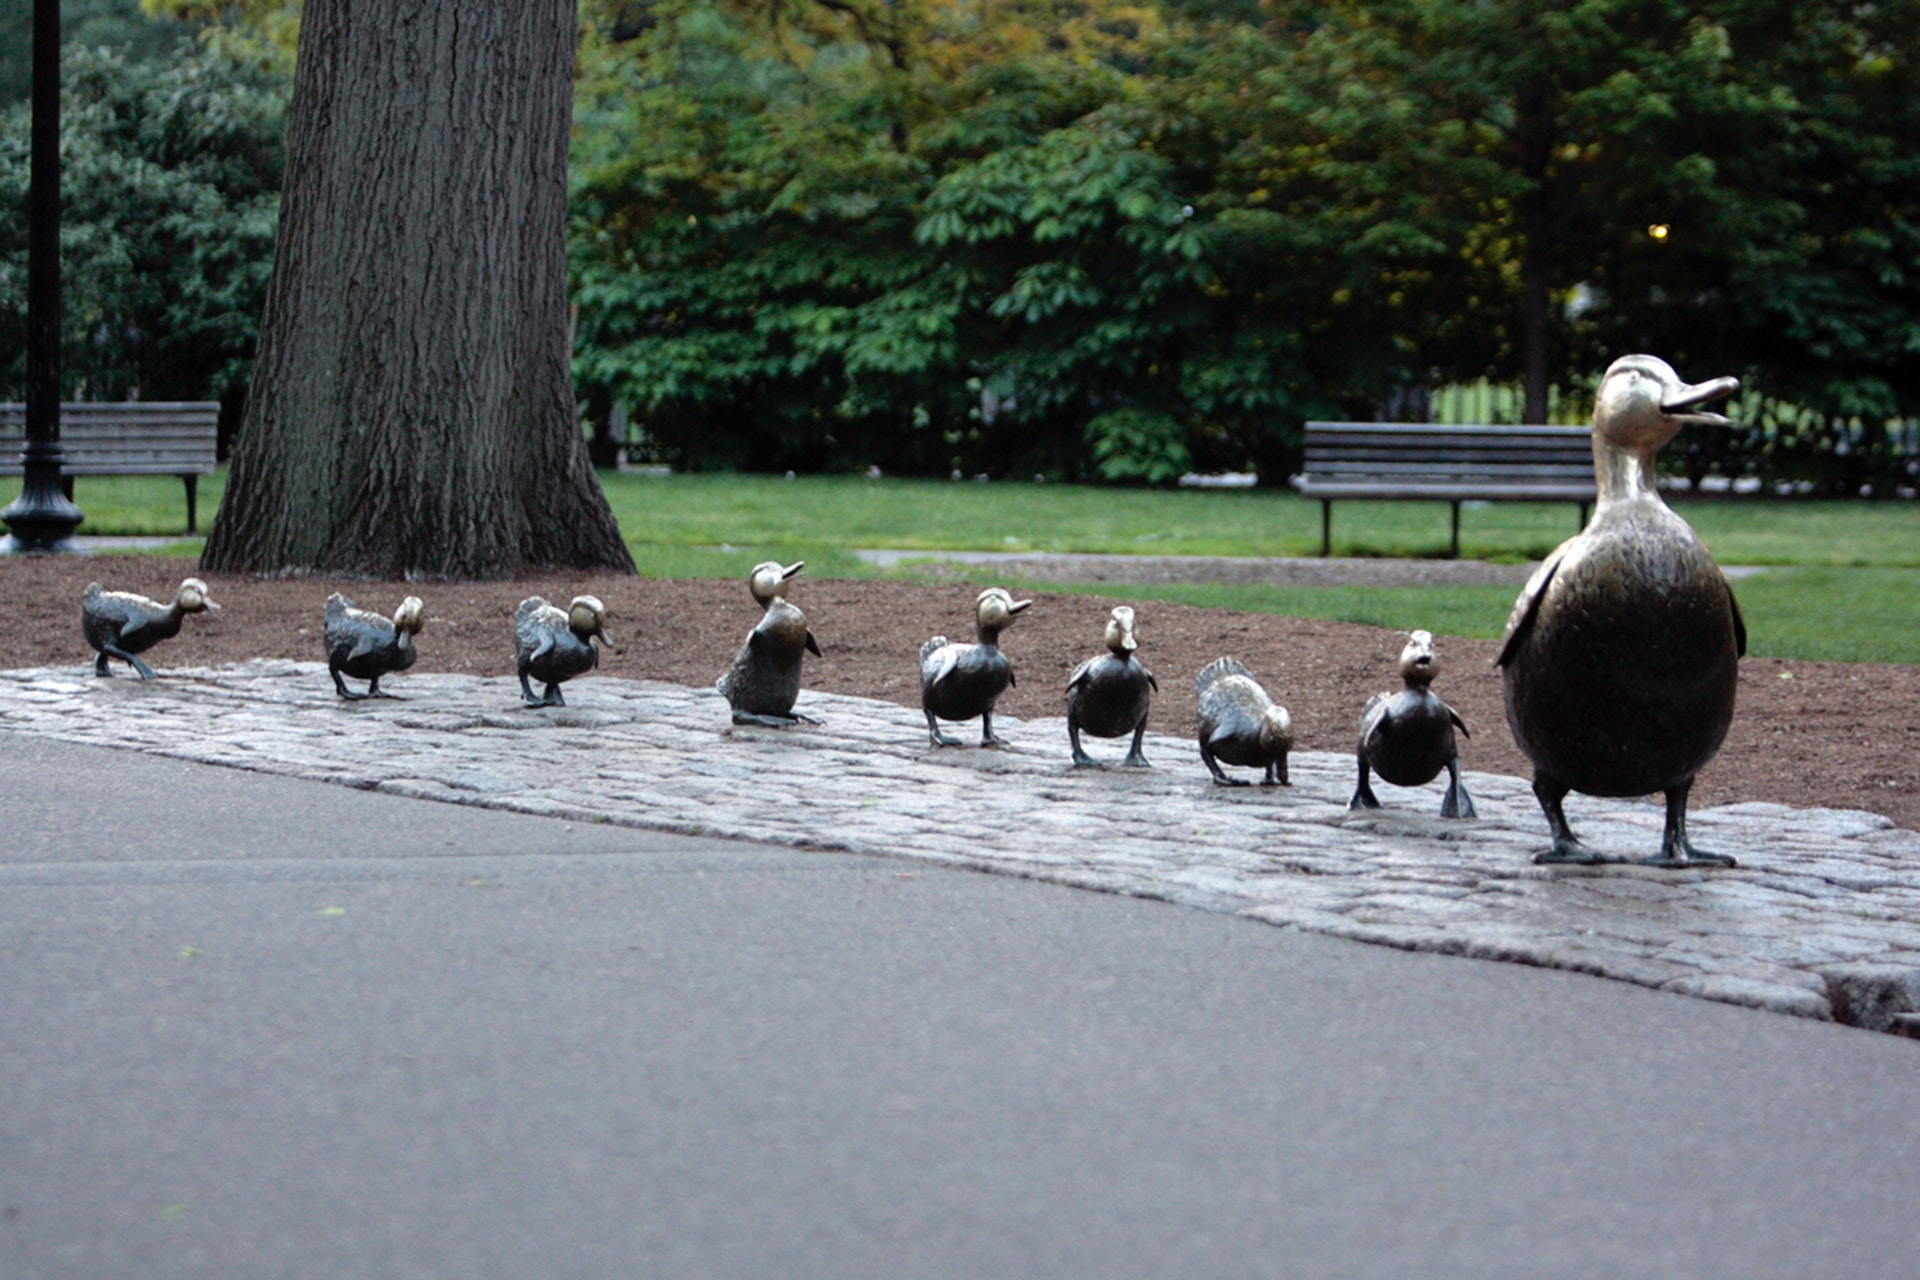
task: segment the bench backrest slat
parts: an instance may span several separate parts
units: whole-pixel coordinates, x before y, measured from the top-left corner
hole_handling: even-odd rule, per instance
[[[1485,483],[1515,486],[1541,482],[1592,484],[1591,435],[1587,428],[1573,427],[1310,422],[1306,425],[1305,472],[1312,479],[1331,482],[1377,479],[1383,482]]]
[[[72,475],[211,474],[217,465],[218,402],[149,402],[93,403],[63,403],[59,420],[64,472]],[[20,452],[24,439],[24,405],[0,402],[0,474],[19,475],[22,469]]]

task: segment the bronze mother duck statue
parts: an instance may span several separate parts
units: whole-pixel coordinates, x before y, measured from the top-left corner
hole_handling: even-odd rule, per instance
[[[324,619],[324,642],[328,658],[329,671],[341,699],[359,700],[371,697],[394,697],[378,688],[381,677],[409,669],[418,658],[413,640],[424,624],[424,602],[418,597],[408,596],[400,603],[391,620],[378,614],[359,609],[337,591],[326,600]],[[351,692],[344,684],[343,675],[370,681],[366,693]]]
[[[1533,789],[1552,830],[1552,845],[1536,863],[1621,862],[1578,841],[1561,806],[1569,791],[1613,798],[1665,792],[1666,813],[1661,852],[1644,863],[1659,867],[1733,866],[1734,858],[1696,850],[1686,835],[1686,803],[1695,775],[1718,751],[1731,725],[1745,626],[1727,579],[1687,522],[1667,507],[1656,488],[1655,455],[1687,422],[1726,423],[1725,417],[1698,408],[1738,389],[1738,379],[1726,376],[1690,386],[1659,358],[1634,354],[1615,361],[1602,380],[1592,417],[1598,503],[1586,528],[1552,553],[1535,571],[1514,606],[1496,664],[1503,669],[1507,719],[1516,743],[1535,766]]]
[[[785,728],[801,722],[816,724],[820,721],[793,711],[801,686],[801,667],[805,652],[821,655],[803,612],[784,597],[788,582],[804,570],[804,561],[785,567],[770,560],[756,565],[749,575],[749,593],[764,610],[762,619],[747,637],[729,669],[716,682],[716,689],[730,702],[733,724]]]
[[[144,680],[154,678],[154,671],[136,655],[179,633],[185,615],[203,612],[219,613],[220,607],[207,596],[208,587],[201,579],[190,577],[183,580],[170,605],[131,592],[105,591],[98,582],[88,584],[83,595],[82,615],[83,635],[98,655],[94,667],[96,676],[111,676],[108,658],[117,658],[130,664]]]
[[[525,704],[542,707],[566,705],[560,686],[566,680],[596,668],[600,654],[593,641],[612,647],[612,641],[605,629],[605,608],[595,596],[583,595],[575,597],[565,612],[536,595],[525,600],[517,607],[515,618],[517,670]],[[531,677],[545,684],[544,696],[536,698],[529,683]]]
[[[1003,746],[1005,742],[994,734],[991,721],[997,697],[1016,683],[1012,664],[998,646],[999,634],[1032,604],[1030,600],[1015,601],[1005,589],[994,587],[981,591],[976,602],[976,644],[954,643],[942,635],[932,637],[920,650],[922,704],[933,746],[961,746],[959,740],[941,733],[935,717],[957,722],[979,717],[982,721],[982,747]]]

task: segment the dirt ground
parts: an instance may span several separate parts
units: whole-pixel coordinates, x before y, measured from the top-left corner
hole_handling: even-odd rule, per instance
[[[429,613],[416,670],[508,675],[513,672],[511,616],[519,600],[536,593],[559,603],[586,592],[603,600],[619,651],[605,656],[600,671],[608,675],[711,686],[759,615],[742,581],[670,581],[561,575],[490,584],[414,584],[210,576],[210,594],[224,611],[188,619],[181,635],[145,655],[157,670],[268,657],[320,661],[322,604],[337,589],[363,608],[389,613],[406,593],[422,595]],[[1400,633],[1356,625],[1043,592],[1002,639],[1019,681],[1000,701],[1001,714],[1024,718],[1063,715],[1064,683],[1076,663],[1098,651],[1107,611],[1116,603],[1137,603],[1141,657],[1158,676],[1161,692],[1150,726],[1157,731],[1188,735],[1194,727],[1193,675],[1211,659],[1230,654],[1247,664],[1294,717],[1298,750],[1352,751],[1361,707],[1373,692],[1394,687]],[[1694,806],[1753,800],[1871,810],[1920,830],[1920,667],[1749,659],[1743,663],[1739,706],[1728,741],[1696,783]],[[805,610],[825,656],[806,661],[805,687],[918,705],[917,651],[932,633],[971,639],[975,586],[801,579],[790,597]],[[0,559],[0,579],[13,606],[3,661],[10,666],[77,666],[92,659],[79,627],[79,600],[88,581],[168,599],[192,563],[143,555]],[[1436,642],[1444,667],[1434,689],[1461,713],[1473,734],[1462,750],[1467,768],[1528,776],[1529,770],[1505,727],[1495,642],[1441,638]],[[1197,754],[1156,761],[1163,767],[1201,769]],[[388,686],[404,694],[404,675]]]

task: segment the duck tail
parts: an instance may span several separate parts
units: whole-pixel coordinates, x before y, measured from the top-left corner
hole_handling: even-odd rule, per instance
[[[923,644],[919,654],[920,661],[923,665],[931,655],[948,644],[948,638],[943,635],[936,635]]]
[[[1218,680],[1232,675],[1251,676],[1249,670],[1237,660],[1231,657],[1222,657],[1205,666],[1196,677],[1196,691],[1203,692]]]

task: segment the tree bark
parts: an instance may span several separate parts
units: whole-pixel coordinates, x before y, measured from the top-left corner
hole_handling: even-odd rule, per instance
[[[565,567],[633,573],[633,564],[591,468],[574,409],[570,370],[564,244],[575,27],[575,0],[309,0],[304,8],[282,210],[256,365],[225,495],[201,562],[207,570],[262,573],[317,572],[387,578],[500,579],[525,569]]]

